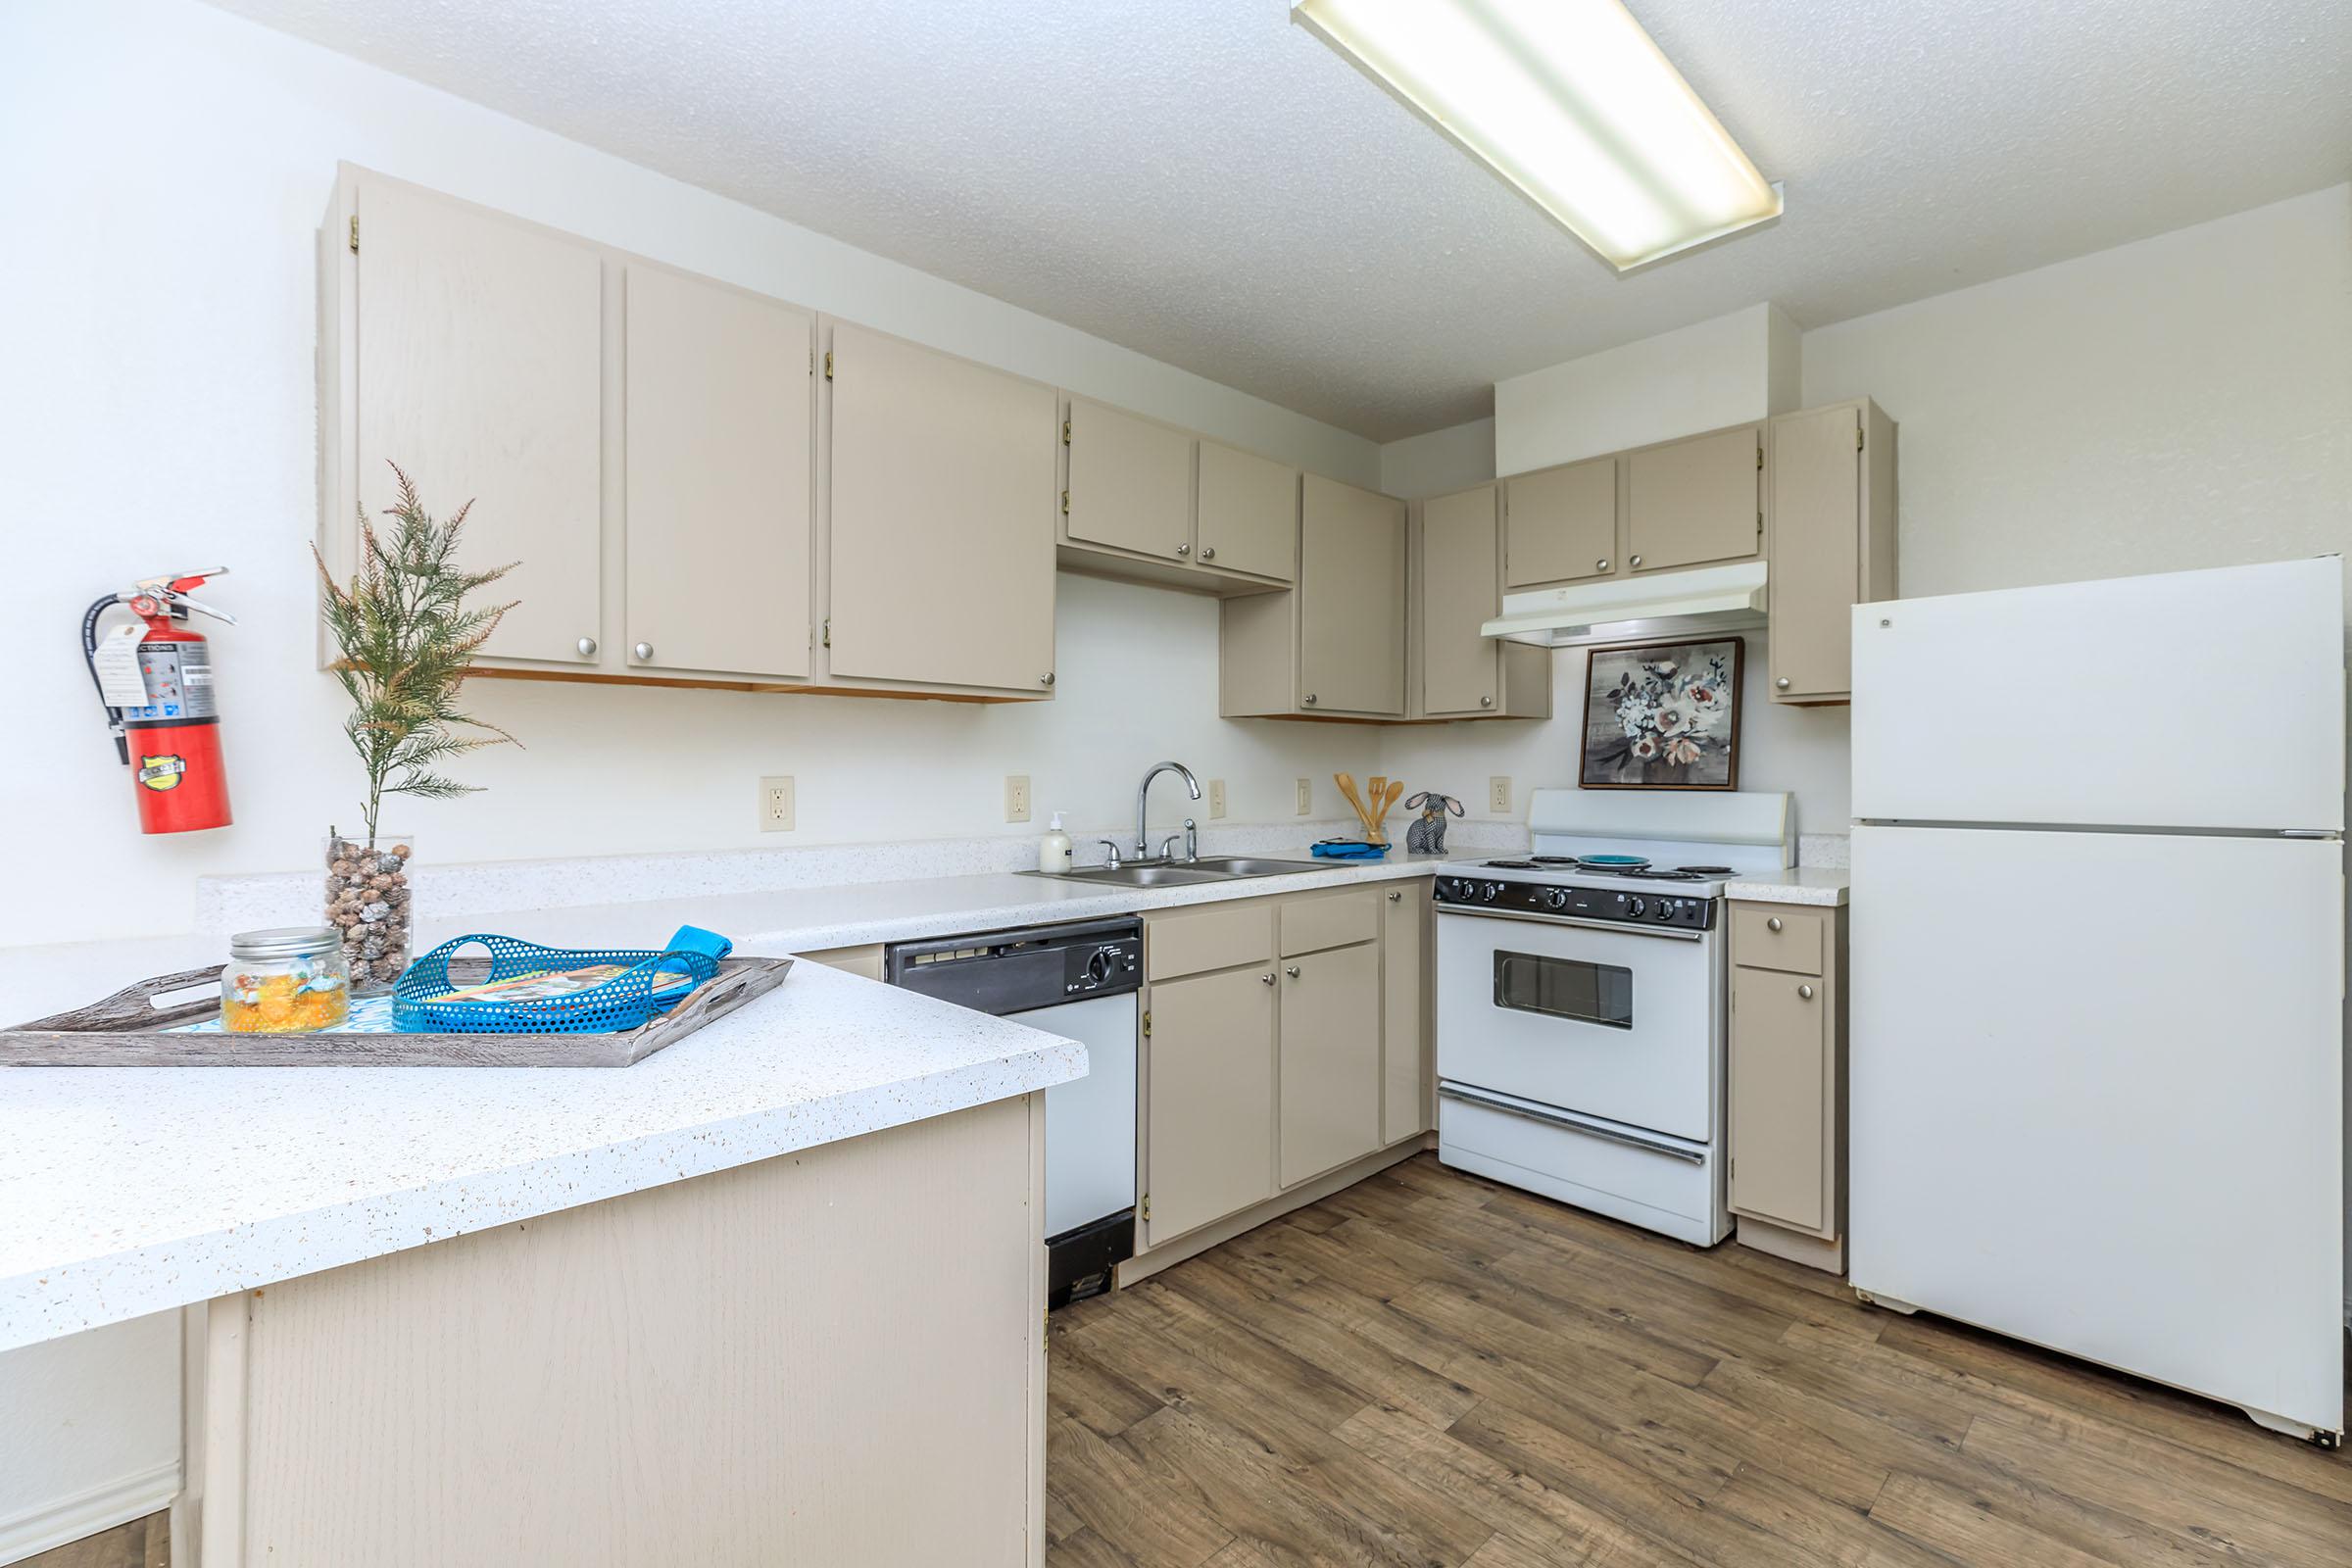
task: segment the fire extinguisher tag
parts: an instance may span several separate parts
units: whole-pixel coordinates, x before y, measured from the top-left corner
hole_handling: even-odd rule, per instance
[[[185,759],[177,755],[140,756],[136,777],[139,784],[147,789],[160,792],[177,788],[187,769]]]
[[[144,633],[144,627],[135,622],[113,628],[99,643],[92,660],[101,687],[103,703],[121,709],[144,708],[150,700],[140,665],[140,640]]]

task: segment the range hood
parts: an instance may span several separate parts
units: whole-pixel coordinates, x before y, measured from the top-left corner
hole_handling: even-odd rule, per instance
[[[1481,626],[1485,636],[1552,647],[1559,647],[1713,633],[1763,626],[1765,622],[1767,572],[1762,560],[1732,564],[1613,579],[1588,584],[1505,594],[1499,615]]]

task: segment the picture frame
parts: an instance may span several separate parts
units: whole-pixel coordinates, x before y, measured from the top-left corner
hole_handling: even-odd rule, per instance
[[[1724,791],[1737,790],[1744,639],[1732,636],[1597,647],[1589,653],[1579,772],[1580,788]]]

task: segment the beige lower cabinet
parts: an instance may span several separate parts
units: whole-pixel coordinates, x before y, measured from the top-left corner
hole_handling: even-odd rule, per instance
[[[1044,1561],[1043,1095],[1028,1095],[216,1298],[190,1396],[196,1430],[187,1464],[200,1568],[413,1568],[428,1564],[940,1564],[1030,1568]]]
[[[1225,717],[1269,716],[1397,719],[1406,715],[1407,577],[1405,502],[1308,473],[1301,486],[1298,586],[1290,592],[1230,599],[1221,606],[1220,712]]]
[[[1382,984],[1384,1069],[1381,1142],[1390,1145],[1434,1127],[1433,989],[1429,982],[1434,949],[1432,883],[1418,877],[1384,890],[1382,908]]]
[[[1145,915],[1147,982],[1141,1073],[1140,1254],[1178,1250],[1307,1200],[1365,1164],[1409,1153],[1427,1125],[1427,878],[1397,884],[1242,900]]]
[[[1896,597],[1896,425],[1868,398],[1776,417],[1769,425],[1770,459],[1768,489],[1771,695],[1776,702],[1806,704],[1850,702],[1852,606]]]
[[[1484,636],[1482,626],[1499,613],[1501,594],[1499,486],[1490,484],[1422,502],[1413,547],[1414,646],[1417,651],[1411,716],[1435,718],[1549,717],[1552,710],[1551,650]]]
[[[1728,1077],[1729,1198],[1741,1242],[1834,1270],[1842,1264],[1845,1054],[1842,974],[1844,947],[1843,909],[1741,902],[1730,906],[1732,973]]]
[[[884,949],[879,943],[852,947],[813,951],[797,956],[802,959],[876,981],[884,980]]]

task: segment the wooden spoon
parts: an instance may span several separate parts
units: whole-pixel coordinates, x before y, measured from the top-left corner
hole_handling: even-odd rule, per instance
[[[1357,790],[1353,774],[1343,771],[1334,774],[1335,783],[1368,828],[1371,826],[1371,819],[1363,801]]]
[[[1388,841],[1385,826],[1386,818],[1402,794],[1401,781],[1387,783],[1386,789],[1375,796],[1372,828],[1370,842],[1385,845]]]

